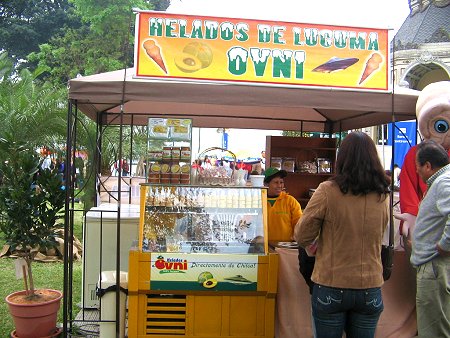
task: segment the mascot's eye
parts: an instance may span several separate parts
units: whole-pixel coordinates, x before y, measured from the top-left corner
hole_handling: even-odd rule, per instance
[[[446,133],[449,129],[449,123],[447,121],[443,120],[437,120],[434,125],[434,129],[439,133]]]

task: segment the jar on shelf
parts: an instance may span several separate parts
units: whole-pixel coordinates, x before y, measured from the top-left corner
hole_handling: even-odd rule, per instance
[[[148,177],[149,183],[160,183],[160,174],[155,172],[150,172]]]
[[[180,160],[183,161],[190,161],[191,156],[191,152],[190,147],[181,147],[180,152]]]
[[[181,148],[179,147],[172,147],[171,150],[171,159],[174,161],[178,161],[180,160]]]
[[[283,158],[282,161],[282,169],[286,171],[287,172],[294,172],[295,168],[295,158]]]
[[[162,158],[162,152],[154,151],[149,151],[148,153],[148,157],[149,161],[160,161]]]
[[[282,166],[282,158],[280,157],[272,157],[271,160],[271,167],[276,168],[281,170]]]
[[[180,165],[177,163],[175,163],[171,165],[171,167],[170,171],[171,175],[170,182],[173,184],[180,184]]]
[[[171,159],[172,153],[172,148],[168,146],[164,146],[166,147],[163,147],[162,152],[162,159],[166,161]]]
[[[317,173],[331,173],[331,163],[330,159],[326,158],[317,158]]]
[[[160,176],[160,183],[164,184],[168,184],[171,183],[171,173],[169,172],[165,173],[161,173]]]
[[[172,167],[168,164],[166,163],[162,163],[164,164],[161,164],[160,168],[160,172],[163,173],[170,173],[170,168]]]
[[[183,184],[189,184],[190,182],[190,174],[188,173],[181,173],[180,176],[180,183]]]
[[[172,184],[180,184],[180,174],[178,173],[171,173],[170,182]]]

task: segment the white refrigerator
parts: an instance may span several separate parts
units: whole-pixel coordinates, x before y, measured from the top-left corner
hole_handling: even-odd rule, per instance
[[[102,271],[116,271],[117,243],[117,230],[118,226],[117,217],[117,204],[109,203],[104,203],[97,207],[94,207],[86,213],[83,235],[83,259],[82,282],[82,295],[81,304],[82,308],[99,308],[99,299],[96,294],[96,288],[100,275]],[[139,205],[131,204],[122,204],[120,208],[120,271],[128,272],[128,259],[129,251],[133,244],[137,243],[139,235]]]

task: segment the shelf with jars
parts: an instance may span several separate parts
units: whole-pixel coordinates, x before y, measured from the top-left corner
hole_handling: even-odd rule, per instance
[[[149,117],[148,130],[147,183],[153,183],[172,184],[174,185],[190,183],[191,165],[191,151],[192,119],[162,118],[155,118]]]
[[[284,180],[287,191],[298,200],[303,208],[305,208],[311,194],[321,182],[326,180],[333,175],[336,156],[336,138],[295,137],[277,136],[267,136],[266,141],[266,167],[273,167],[286,170],[288,174]]]

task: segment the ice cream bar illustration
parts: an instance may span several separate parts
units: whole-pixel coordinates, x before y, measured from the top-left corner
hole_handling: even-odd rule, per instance
[[[366,80],[369,76],[379,68],[383,60],[382,61],[382,56],[378,53],[373,53],[369,59],[367,60],[364,71],[360,79],[359,84],[360,84]]]
[[[143,47],[147,54],[167,75],[167,72],[161,52],[160,48],[153,39],[149,39],[145,41],[144,40]]]

